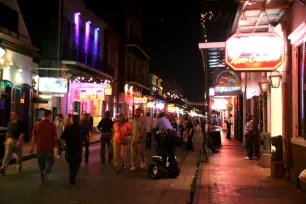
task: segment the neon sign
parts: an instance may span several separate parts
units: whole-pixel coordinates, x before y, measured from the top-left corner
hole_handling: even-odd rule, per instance
[[[284,43],[283,39],[279,37],[276,33],[269,32],[267,33],[238,33],[229,38],[226,42],[225,60],[226,64],[236,71],[270,71],[274,70],[280,66],[284,62],[285,58]]]
[[[241,86],[227,87],[220,86],[216,86],[215,88],[215,92],[218,93],[222,93],[235,92],[240,91],[242,90]]]
[[[60,78],[53,78],[45,77],[41,77],[40,76],[39,81],[38,91],[42,93],[61,93],[59,94],[67,93],[68,91],[68,79]]]
[[[143,104],[147,103],[147,97],[134,97],[134,103],[137,104]]]
[[[81,88],[79,91],[80,95],[79,93],[79,99],[82,100],[103,100],[105,99],[104,90],[103,88]]]

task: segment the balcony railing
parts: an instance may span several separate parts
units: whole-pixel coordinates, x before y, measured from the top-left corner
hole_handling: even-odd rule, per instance
[[[0,26],[0,33],[2,33],[6,35],[19,40],[23,42],[30,43],[30,41],[29,37],[26,36],[19,33],[17,33],[8,29],[4,27]]]
[[[127,76],[127,81],[134,82],[136,82],[144,86],[149,87],[149,83],[147,79],[145,78],[143,78],[130,74]]]
[[[102,59],[98,57],[98,56],[91,52],[87,52],[82,48],[78,48],[75,46],[68,43],[64,43],[63,46],[63,59],[65,60],[69,60],[78,62],[84,64],[88,66],[96,69],[112,76],[113,76],[114,72],[114,70],[111,66],[103,64],[103,63]]]

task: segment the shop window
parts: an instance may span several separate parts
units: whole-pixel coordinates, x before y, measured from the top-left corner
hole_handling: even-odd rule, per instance
[[[306,52],[306,43],[304,43],[298,47],[298,51],[297,55],[298,59],[298,74],[299,78],[298,85],[298,103],[299,101],[298,110],[298,135],[304,137],[306,140],[306,130],[305,132],[306,122],[305,118],[306,112],[305,108],[306,102],[306,74],[304,64],[305,64],[306,56],[305,58]]]

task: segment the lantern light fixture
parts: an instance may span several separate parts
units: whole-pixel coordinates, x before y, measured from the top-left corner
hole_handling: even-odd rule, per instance
[[[262,76],[260,81],[259,83],[259,87],[261,91],[261,93],[267,93],[269,90],[270,83],[266,77],[264,76]]]
[[[273,88],[279,88],[282,78],[282,76],[280,72],[276,70],[274,71],[273,71],[269,77],[271,86]]]

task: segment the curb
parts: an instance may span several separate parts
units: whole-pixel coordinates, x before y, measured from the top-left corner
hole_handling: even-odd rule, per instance
[[[201,164],[201,161],[202,153],[201,151],[198,158],[197,167],[196,165],[195,175],[193,181],[191,185],[190,200],[189,204],[196,204],[198,203],[198,199],[200,190],[201,174],[202,172],[200,168]]]
[[[32,154],[24,156],[23,157],[22,161],[24,161],[22,162],[26,161],[37,158],[37,154],[35,153],[33,154]],[[10,161],[9,165],[16,164],[16,158],[14,158]],[[90,142],[90,146],[91,145],[95,144],[100,143],[100,140],[95,140],[97,141]],[[2,166],[2,161],[0,161],[0,166]]]

